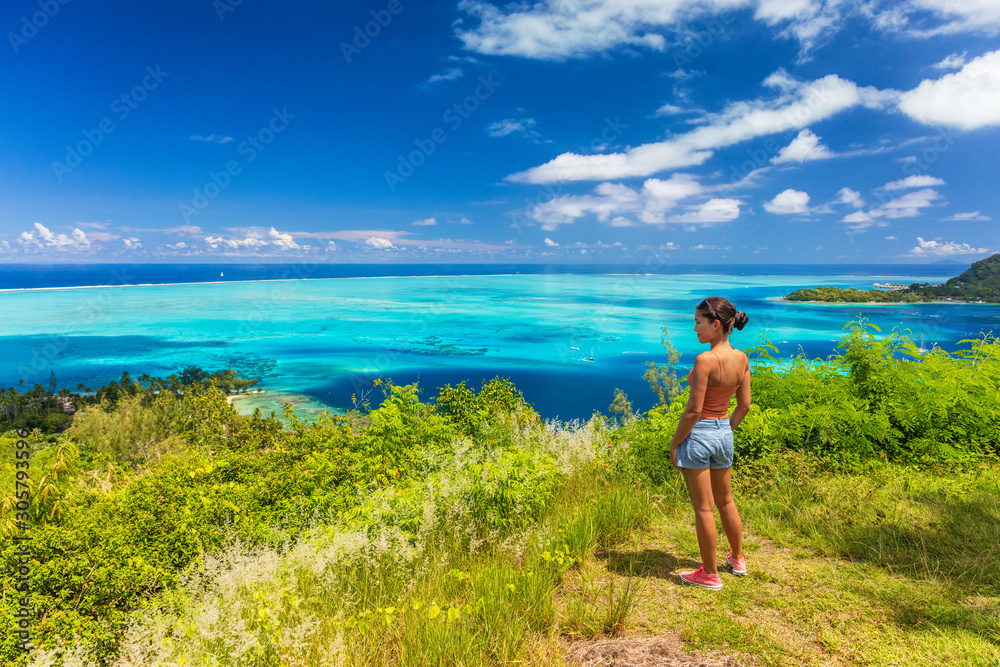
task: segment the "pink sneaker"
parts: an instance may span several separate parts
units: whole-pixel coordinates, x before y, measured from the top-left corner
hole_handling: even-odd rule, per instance
[[[723,588],[722,581],[718,574],[706,574],[702,565],[697,570],[681,572],[679,576],[683,583],[698,585],[713,590],[719,590]]]
[[[737,559],[732,558],[732,553],[730,552],[727,556],[727,562],[730,566],[732,570],[732,574],[736,576],[746,576],[747,572],[745,560],[745,557],[741,557]]]

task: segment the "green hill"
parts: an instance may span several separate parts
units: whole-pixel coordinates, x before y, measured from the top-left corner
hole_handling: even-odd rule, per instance
[[[796,301],[855,302],[923,302],[941,299],[970,302],[981,301],[989,303],[1000,303],[1000,252],[972,264],[970,268],[958,276],[954,277],[939,285],[914,283],[904,289],[895,291],[865,290],[827,286],[800,289],[787,295],[784,299]]]

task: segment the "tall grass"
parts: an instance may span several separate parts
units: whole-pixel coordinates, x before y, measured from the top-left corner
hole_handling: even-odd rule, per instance
[[[293,544],[251,546],[237,541],[196,561],[185,573],[180,586],[157,597],[138,615],[126,634],[115,665],[340,665],[489,665],[520,660],[531,637],[573,631],[571,619],[564,629],[555,596],[566,573],[589,557],[599,545],[612,545],[649,521],[651,496],[607,479],[598,456],[608,451],[608,432],[602,419],[596,418],[581,424],[508,425],[498,450],[474,455],[462,441],[433,464],[436,472],[420,483],[374,491],[361,508],[330,524],[314,526]],[[532,471],[533,477],[519,480],[528,485],[552,484],[541,510],[523,506],[536,501],[518,496],[518,487],[484,460]],[[635,595],[619,587],[609,592],[599,625],[612,633],[623,630]],[[88,663],[85,647],[68,644],[37,652],[32,665]],[[484,503],[496,511],[492,514],[481,512]]]
[[[757,534],[851,566],[834,587],[885,611],[897,626],[915,631],[931,630],[949,641],[966,636],[972,653],[1000,645],[1000,470],[990,460],[961,472],[944,470],[926,471],[893,464],[872,463],[866,471],[834,475],[818,470],[819,462],[795,453],[783,453],[747,467],[737,485],[744,525]]]
[[[820,549],[824,554],[873,563],[910,577],[934,577],[961,583],[963,590],[1000,592],[1000,479],[991,463],[961,472],[938,471],[926,472],[898,465],[874,464],[862,472],[832,475],[819,471],[817,462],[796,453],[785,453],[746,467],[737,480],[737,493],[744,490],[743,511],[754,523],[755,531],[785,539],[793,536]]]

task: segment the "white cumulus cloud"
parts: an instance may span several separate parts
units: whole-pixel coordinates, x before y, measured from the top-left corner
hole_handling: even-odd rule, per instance
[[[23,231],[19,238],[20,243],[27,246],[56,248],[60,250],[79,249],[90,247],[91,243],[86,233],[75,227],[69,235],[62,233],[52,233],[49,228],[36,221],[33,225],[33,231]]]
[[[547,237],[544,240],[545,245],[549,247],[556,247],[560,245],[559,243]]]
[[[864,205],[864,201],[860,193],[848,187],[843,187],[838,193],[838,198],[836,203],[847,204],[857,208],[862,208]]]
[[[271,244],[278,248],[283,250],[300,249],[300,246],[295,242],[290,234],[278,232],[274,227],[271,227],[268,233]]]
[[[228,238],[221,236],[214,236],[210,234],[204,237],[204,242],[209,249],[216,250],[233,251],[238,252],[250,250],[262,251],[271,250],[299,250],[308,249],[310,246],[301,246],[295,242],[291,234],[279,232],[272,226],[266,232],[259,228],[245,228],[245,235],[241,237],[234,237]],[[175,245],[167,247],[175,248],[179,246]]]
[[[792,189],[787,189],[777,195],[770,201],[763,204],[764,209],[771,213],[784,215],[808,213],[809,209],[810,196],[805,192]]]
[[[713,198],[683,214],[669,217],[669,222],[702,223],[706,224],[731,221],[737,219],[740,213],[739,207],[740,201],[735,199]]]
[[[965,243],[947,242],[940,242],[936,240],[925,241],[922,237],[917,237],[918,245],[911,249],[908,254],[910,256],[943,256],[977,254],[985,254],[991,251],[987,248],[976,248]]]
[[[901,94],[898,107],[913,119],[926,124],[948,126],[963,130],[973,130],[985,127],[1000,125],[1000,49],[982,55],[966,63],[959,71],[947,74],[936,80],[924,80],[914,89]]]
[[[264,245],[260,239],[250,237],[246,237],[241,239],[235,238],[228,239],[220,236],[214,237],[209,235],[204,238],[205,245],[213,249],[223,248],[233,250],[255,248]]]
[[[485,54],[518,56],[546,60],[559,60],[599,53],[622,46],[636,46],[661,51],[666,47],[666,38],[651,29],[674,23],[687,2],[683,0],[623,0],[616,2],[605,0],[545,0],[532,4],[512,4],[502,8],[482,0],[460,0],[459,9],[478,19],[478,26],[470,29],[459,27],[456,33],[467,49]],[[717,4],[709,0],[709,5]]]
[[[803,163],[809,161],[831,158],[836,156],[828,148],[820,143],[820,138],[807,128],[800,131],[796,138],[787,146],[781,149],[778,155],[771,159],[772,164],[779,164],[791,162]]]
[[[888,226],[888,222],[878,220],[870,214],[863,211],[857,211],[842,218],[842,222],[848,224],[849,228],[856,231],[862,231],[874,226]]]
[[[379,249],[392,249],[396,247],[390,240],[382,237],[377,237],[373,236],[366,239],[365,242],[368,246]]]
[[[436,218],[432,217],[422,219],[415,221],[410,224],[413,226],[435,226],[438,224]]]
[[[527,213],[528,217],[543,224],[543,229],[553,229],[555,225],[570,223],[586,215],[595,215],[600,222],[611,222],[611,226],[629,226],[630,219],[623,216],[632,215],[644,223],[659,224],[667,222],[666,214],[678,205],[681,200],[702,193],[703,187],[689,174],[674,174],[667,180],[653,178],[647,179],[640,188],[636,189],[620,183],[602,183],[595,187],[593,194],[577,195],[562,195],[532,207]]]

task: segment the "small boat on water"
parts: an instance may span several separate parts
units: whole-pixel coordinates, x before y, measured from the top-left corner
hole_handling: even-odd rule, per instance
[[[573,350],[579,350],[579,347],[575,346],[570,346],[570,349]]]
[[[220,277],[224,277],[224,273],[222,272],[220,272]]]

